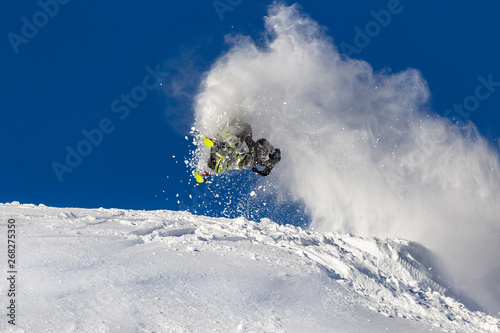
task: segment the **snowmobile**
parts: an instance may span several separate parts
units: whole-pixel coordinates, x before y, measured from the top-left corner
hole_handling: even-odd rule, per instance
[[[227,124],[221,132],[214,138],[203,137],[204,146],[210,147],[210,156],[205,170],[199,170],[195,172],[195,177],[198,183],[202,183],[206,181],[208,176],[215,174],[221,174],[233,170],[251,170],[263,176],[267,176],[276,163],[280,161],[281,150],[273,147],[266,139],[260,139],[254,142],[252,138],[252,130],[249,124],[238,120],[234,120]]]
[[[203,137],[204,145],[211,148],[210,155],[207,166],[210,170],[200,171],[196,171],[195,176],[196,180],[200,183],[204,183],[209,175],[214,174],[221,174],[232,170],[245,169],[249,169],[252,165],[252,157],[250,152],[243,150],[237,140],[238,139],[227,133],[222,137],[213,138]]]

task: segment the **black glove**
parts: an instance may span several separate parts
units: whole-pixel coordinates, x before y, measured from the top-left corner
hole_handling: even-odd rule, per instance
[[[254,166],[252,169],[253,172],[255,172],[264,177],[270,174],[271,169],[270,168],[266,168],[262,171],[258,169]]]

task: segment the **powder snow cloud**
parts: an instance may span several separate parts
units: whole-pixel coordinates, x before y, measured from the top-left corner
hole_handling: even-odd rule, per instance
[[[389,69],[375,70],[366,62],[352,59],[340,53],[332,40],[318,24],[300,11],[300,7],[274,4],[269,9],[265,22],[267,41],[255,43],[250,37],[238,35],[226,36],[231,49],[218,59],[206,74],[195,101],[195,126],[200,133],[214,135],[225,120],[236,116],[246,119],[253,127],[255,137],[265,137],[282,150],[282,161],[271,179],[285,193],[290,193],[305,204],[312,219],[311,229],[384,237],[401,237],[420,242],[436,251],[462,281],[471,281],[486,273],[492,265],[500,266],[499,260],[500,172],[498,152],[482,137],[472,123],[458,127],[430,110],[428,103],[430,92],[424,79],[418,70],[412,68],[393,74]]]

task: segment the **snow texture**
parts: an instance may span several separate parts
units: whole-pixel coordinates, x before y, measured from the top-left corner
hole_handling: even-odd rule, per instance
[[[16,220],[17,272],[16,301],[17,307],[16,326],[9,325],[4,313],[0,322],[0,331],[7,332],[379,332],[500,332],[499,320],[476,309],[474,304],[459,301],[460,296],[449,285],[439,263],[431,253],[419,244],[403,240],[355,237],[347,234],[313,232],[289,225],[279,225],[265,218],[258,223],[239,218],[235,219],[213,218],[193,215],[187,212],[104,209],[52,208],[42,205],[23,205],[15,203],[0,205],[1,248],[6,249],[7,220]],[[1,312],[6,312],[8,280],[0,284]],[[7,253],[1,257],[0,266],[7,270]]]
[[[499,270],[500,235],[500,161],[497,146],[492,146],[472,123],[457,125],[437,115],[445,110],[432,110],[428,85],[421,73],[412,67],[395,73],[389,68],[374,68],[366,61],[351,58],[338,51],[337,31],[320,26],[297,5],[287,6],[278,1],[268,9],[261,38],[239,35],[227,36],[228,50],[217,59],[205,74],[194,103],[195,116],[194,133],[215,135],[226,120],[237,117],[251,124],[255,139],[263,137],[282,150],[282,160],[266,180],[275,186],[271,189],[275,197],[290,197],[303,203],[313,230],[348,233],[359,235],[410,239],[424,245],[440,256],[460,284],[466,285],[476,299],[493,312],[500,312],[500,292],[492,293],[486,281],[493,281]],[[275,222],[297,224],[274,217]]]

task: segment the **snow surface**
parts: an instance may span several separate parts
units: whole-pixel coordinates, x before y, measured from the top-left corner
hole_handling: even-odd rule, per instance
[[[17,269],[17,309],[16,326],[8,325],[5,313],[0,321],[1,332],[375,332],[500,332],[499,320],[458,301],[458,294],[449,287],[438,263],[430,252],[418,244],[402,240],[385,240],[330,233],[311,232],[289,225],[279,225],[264,218],[259,224],[241,218],[229,219],[196,216],[186,212],[106,209],[53,208],[42,206],[13,204],[0,204],[1,227],[0,247],[6,250],[7,220],[16,219]],[[0,284],[1,312],[6,312],[8,280]],[[0,265],[7,272],[7,252],[1,256]]]
[[[496,314],[500,309],[500,291],[492,294],[489,281],[497,281],[500,274],[500,160],[497,146],[481,135],[473,123],[459,125],[440,115],[446,110],[435,110],[428,85],[420,70],[409,68],[397,72],[387,68],[377,68],[362,60],[367,54],[359,54],[354,59],[339,51],[342,39],[335,27],[322,27],[297,4],[289,6],[278,0],[268,8],[261,34],[254,38],[247,35],[226,35],[228,47],[203,75],[194,103],[195,119],[193,134],[215,136],[228,119],[238,118],[246,121],[252,126],[254,139],[265,138],[282,151],[282,160],[262,183],[272,184],[266,194],[278,200],[299,202],[311,220],[309,227],[317,231],[349,233],[370,237],[404,238],[424,244],[441,258],[453,274],[456,284],[467,286],[481,304]],[[239,199],[246,205],[253,202],[261,203],[248,197],[249,187],[245,186],[231,200]],[[208,149],[200,145],[200,161],[206,165]],[[275,222],[296,224],[274,215]],[[405,66],[404,58],[397,67]]]

